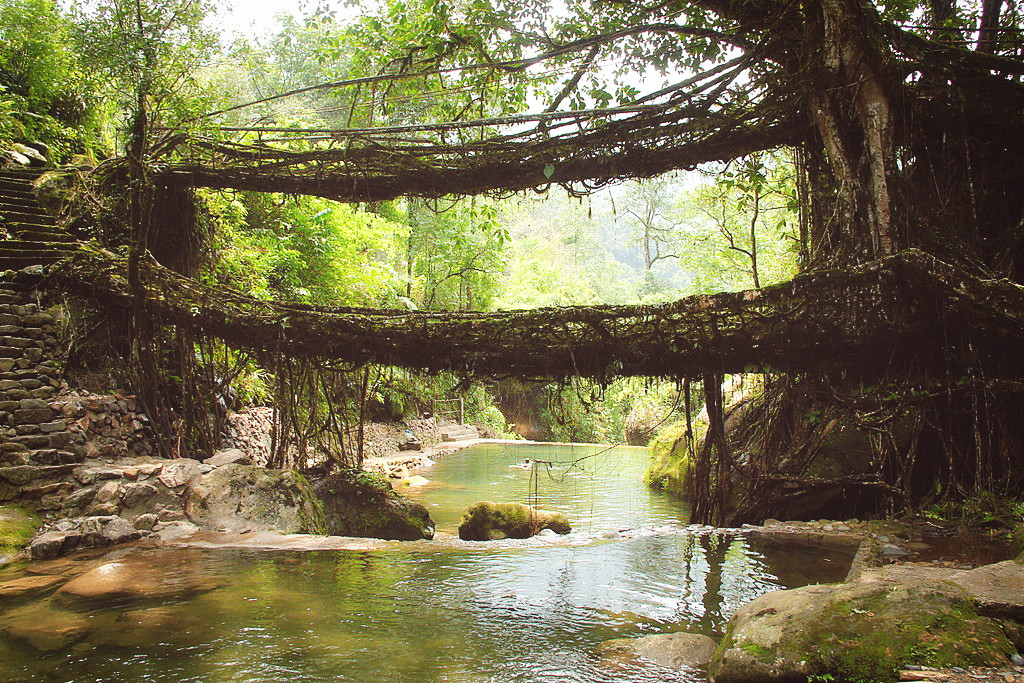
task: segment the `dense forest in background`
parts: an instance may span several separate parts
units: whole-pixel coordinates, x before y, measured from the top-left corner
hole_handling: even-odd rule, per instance
[[[166,441],[201,450],[217,439],[208,405],[273,403],[286,427],[275,445],[279,464],[304,465],[312,452],[347,463],[362,457],[352,427],[366,418],[394,419],[430,410],[430,399],[466,395],[470,419],[544,438],[643,442],[660,430],[656,481],[671,480],[694,499],[697,519],[718,522],[823,513],[821,501],[857,500],[866,513],[1015,490],[1022,441],[1013,332],[1022,230],[1017,158],[1022,67],[1020,17],[1014,3],[891,3],[881,7],[849,0],[783,6],[772,1],[646,5],[631,2],[507,3],[382,2],[347,19],[321,6],[257,39],[221,35],[213,3],[99,0],[60,7],[44,0],[5,3],[0,18],[0,141],[42,140],[55,160],[79,168],[65,211],[68,228],[127,260],[135,303],[123,338],[93,340],[93,348],[113,348],[132,362],[123,382],[139,388]],[[260,355],[143,315],[141,272],[147,251],[162,265],[207,284],[228,285],[260,299],[371,309],[492,312],[521,307],[651,303],[713,292],[768,288],[777,310],[737,314],[734,324],[778,324],[781,343],[809,342],[820,360],[761,352],[754,338],[747,365],[712,345],[719,332],[711,321],[706,359],[669,379],[618,379],[616,370],[555,383],[441,374]],[[808,316],[836,327],[830,339],[794,339],[784,326]],[[753,378],[722,396],[723,377],[740,369]],[[94,362],[84,338],[73,361]],[[812,276],[780,290],[798,272]]]
[[[705,171],[631,182],[584,196],[570,196],[559,188],[494,199],[400,200],[350,206],[314,197],[235,191],[200,191],[195,198],[200,214],[201,259],[195,275],[268,300],[422,310],[495,310],[593,304],[630,304],[669,301],[689,294],[733,290],[781,281],[795,274],[799,243],[793,163],[789,153],[756,156],[739,164],[709,166]],[[5,38],[0,70],[3,113],[0,141],[44,140],[58,161],[92,168],[122,152],[129,138],[130,68],[114,54],[124,39],[112,29],[119,3],[74,6],[66,13],[50,1],[6,3],[0,29]],[[368,70],[360,61],[369,20],[335,21],[329,12],[277,17],[278,31],[255,39],[214,33],[214,7],[182,2],[187,15],[160,9],[181,30],[166,37],[165,74],[175,80],[157,95],[160,114],[174,120],[239,101],[310,86]],[[609,387],[583,381],[560,384],[501,382],[467,388],[453,380],[416,377],[397,369],[380,369],[368,418],[397,419],[429,411],[433,398],[469,397],[470,417],[502,434],[518,433],[540,439],[647,443],[658,422],[671,421],[676,385],[620,379]],[[314,98],[273,108],[275,124],[325,125],[346,112],[328,98]],[[274,397],[273,372],[251,362],[232,379],[236,406],[270,403]],[[106,247],[125,249],[130,240],[124,225],[96,220],[107,229],[88,235]],[[639,424],[627,438],[629,416]]]

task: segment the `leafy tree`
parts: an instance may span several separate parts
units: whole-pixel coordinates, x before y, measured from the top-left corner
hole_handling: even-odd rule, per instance
[[[51,0],[11,0],[0,5],[0,142],[9,143],[18,138],[36,138],[48,143],[58,159],[65,159],[69,152],[85,152],[87,144],[93,141],[96,110],[98,103],[91,92],[94,85],[87,76],[72,42],[72,25]]]
[[[486,310],[497,292],[498,278],[504,267],[509,233],[498,221],[497,207],[493,203],[478,201],[454,203],[445,208],[425,206],[422,202],[409,201],[405,260],[407,283],[405,295],[425,309]]]
[[[116,113],[131,120],[134,126],[143,125],[147,137],[151,127],[178,127],[196,115],[208,110],[210,101],[205,95],[196,78],[200,70],[216,53],[219,43],[217,36],[205,21],[215,8],[209,0],[82,0],[71,5],[78,51],[84,63],[102,80],[102,95],[116,107]],[[127,131],[115,129],[120,142],[127,143],[131,137]]]
[[[752,155],[714,174],[711,181],[690,191],[680,199],[678,204],[686,245],[680,257],[680,265],[694,275],[690,291],[701,293],[765,286],[786,280],[796,274],[799,239],[799,217],[792,164],[768,155]]]
[[[334,306],[347,305],[382,306],[394,303],[401,280],[391,265],[396,258],[397,240],[404,228],[374,214],[358,210],[350,206],[315,198],[294,199],[246,193],[237,197],[213,194],[206,196],[217,227],[211,253],[214,262],[211,277],[259,297],[298,301]]]

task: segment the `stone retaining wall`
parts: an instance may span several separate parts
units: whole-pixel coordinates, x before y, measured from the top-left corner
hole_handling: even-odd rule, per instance
[[[31,300],[31,296],[0,280],[0,502],[17,498],[26,499],[30,506],[42,510],[56,503],[54,496],[72,485],[51,481],[39,482],[34,470],[52,475],[82,461],[81,440],[75,438],[61,410],[55,407],[54,400],[62,386],[55,318]]]

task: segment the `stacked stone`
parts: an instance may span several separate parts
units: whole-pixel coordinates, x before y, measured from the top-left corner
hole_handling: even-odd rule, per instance
[[[155,433],[148,417],[138,410],[136,396],[119,394],[109,395],[84,394],[80,392],[69,392],[58,397],[50,406],[59,412],[73,434],[73,441],[83,444],[81,452],[85,459],[100,458],[116,458],[136,456],[157,456]]]
[[[11,289],[0,288],[0,433],[4,437],[0,447],[0,464],[7,466],[41,465],[49,466],[79,462],[80,457],[72,443],[72,435],[65,420],[52,408],[50,402],[61,385],[61,371],[59,362],[55,360],[57,345],[54,328],[55,320],[33,303],[23,303],[21,294]]]
[[[239,449],[248,456],[253,463],[264,466],[269,462],[272,443],[273,415],[273,409],[269,407],[251,407],[238,412],[232,412],[227,415],[225,422],[225,433],[220,445],[222,449],[231,448]]]

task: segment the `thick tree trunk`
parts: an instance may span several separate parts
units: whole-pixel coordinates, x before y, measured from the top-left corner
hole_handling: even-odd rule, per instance
[[[895,159],[893,135],[893,106],[886,75],[882,70],[879,49],[882,44],[874,8],[861,0],[822,0],[820,7],[822,15],[809,23],[810,31],[820,36],[817,78],[808,92],[808,110],[820,136],[838,195],[840,225],[848,247],[853,253],[839,256],[860,261],[894,253],[896,246],[896,231],[894,223],[892,168]],[[818,238],[817,256],[835,262],[833,256],[823,253],[838,246],[836,240]]]

